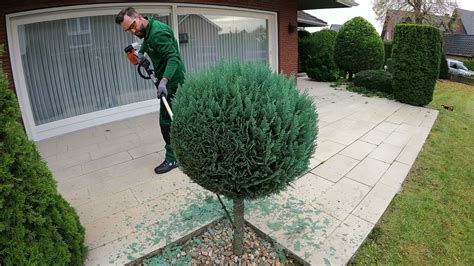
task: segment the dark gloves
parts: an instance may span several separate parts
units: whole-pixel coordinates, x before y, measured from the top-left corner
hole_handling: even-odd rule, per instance
[[[157,97],[160,98],[163,94],[166,98],[168,95],[168,94],[166,86],[168,82],[169,81],[165,78],[164,78],[160,80],[157,90]]]

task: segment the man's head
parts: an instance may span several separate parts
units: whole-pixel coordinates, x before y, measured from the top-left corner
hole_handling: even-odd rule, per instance
[[[144,38],[146,33],[145,29],[148,23],[149,22],[132,7],[127,7],[129,8],[122,9],[116,17],[115,22],[121,26],[124,30],[140,38]]]

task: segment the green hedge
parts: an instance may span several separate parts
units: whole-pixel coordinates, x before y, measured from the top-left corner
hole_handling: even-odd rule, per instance
[[[302,38],[298,38],[298,72],[306,72],[306,63],[308,59],[311,47],[311,43],[312,43],[309,37],[300,37]]]
[[[469,70],[474,71],[474,61],[465,61],[463,62],[464,64]]]
[[[323,30],[318,32],[313,33],[313,35],[307,39],[308,44],[308,55],[307,59],[304,63],[305,67],[304,67],[307,74],[311,79],[318,81],[324,81],[324,82],[337,80],[339,76],[339,70],[334,61],[334,47],[337,36],[337,32],[332,30]]]
[[[439,78],[442,79],[448,80],[450,79],[450,75],[448,66],[446,57],[444,53],[442,53],[442,56],[440,61],[440,65]]]
[[[22,127],[17,121],[20,115],[16,97],[8,88],[7,77],[0,69],[0,210],[0,265],[82,265],[85,257],[86,250],[84,246],[84,230],[75,211],[58,193],[56,189],[56,183],[46,165],[42,160],[34,144],[28,140]]]
[[[395,31],[392,56],[393,60],[393,85],[394,95],[397,100],[401,102],[419,106],[423,106],[431,102],[435,85],[439,72],[440,61],[442,52],[442,39],[440,31],[434,27],[423,25],[407,25],[401,24],[396,26]]]
[[[392,83],[392,74],[388,72],[381,70],[368,70],[357,73],[354,79],[354,85],[358,87],[363,87],[370,90],[375,91],[380,91],[389,94],[393,94]]]
[[[363,70],[378,69],[382,68],[384,61],[384,46],[382,40],[373,26],[368,21],[361,17],[357,17],[350,20],[343,25],[338,33],[335,46],[334,57],[336,63],[339,68],[349,73],[349,79],[351,79],[353,74],[357,73]]]

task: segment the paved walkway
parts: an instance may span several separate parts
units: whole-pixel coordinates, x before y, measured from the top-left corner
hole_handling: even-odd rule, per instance
[[[300,78],[297,86],[301,88],[309,88],[308,93],[316,100],[319,116],[319,132],[316,152],[311,162],[311,171],[298,180],[293,187],[278,195],[246,204],[246,219],[298,255],[313,264],[344,264],[350,259],[377,222],[399,189],[422,147],[438,114],[435,110],[411,106],[380,98],[368,98],[343,90],[331,88],[325,83],[312,82]],[[84,130],[40,142],[38,146],[58,182],[58,190],[75,207],[86,230],[86,243],[89,249],[86,265],[122,264],[151,252],[195,230],[222,215],[215,197],[194,184],[179,169],[158,177],[152,169],[163,160],[164,144],[159,132],[158,117],[156,113]]]

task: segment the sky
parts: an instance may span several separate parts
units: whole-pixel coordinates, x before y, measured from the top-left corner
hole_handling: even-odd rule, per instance
[[[356,7],[346,8],[329,9],[311,10],[306,10],[304,11],[314,16],[327,22],[329,26],[332,24],[343,24],[347,21],[357,16],[361,16],[368,20],[375,27],[380,34],[383,27],[382,23],[376,20],[376,16],[372,9],[372,0],[354,0],[360,5]],[[474,0],[457,0],[458,7],[463,9],[470,10],[474,11]],[[314,32],[323,28],[306,28],[307,31]]]

